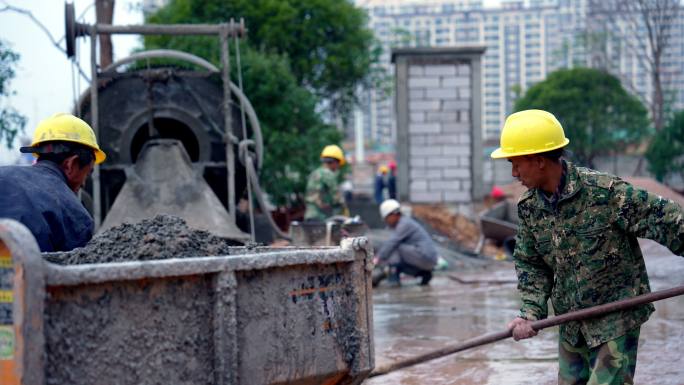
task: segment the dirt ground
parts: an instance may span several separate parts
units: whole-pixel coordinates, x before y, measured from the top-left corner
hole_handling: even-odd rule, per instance
[[[412,205],[412,215],[429,226],[440,234],[446,237],[461,248],[470,251],[475,250],[481,235],[479,224],[474,220],[462,214],[455,212],[447,207],[442,205]],[[492,240],[486,239],[480,254],[492,257],[506,256],[504,250],[500,245],[496,245]],[[485,206],[478,209],[484,210]]]

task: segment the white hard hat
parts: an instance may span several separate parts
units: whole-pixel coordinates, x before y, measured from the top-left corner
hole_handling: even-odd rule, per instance
[[[383,201],[381,205],[380,206],[380,214],[383,219],[384,219],[389,215],[400,210],[400,204],[397,200],[393,199],[389,199],[384,201]]]

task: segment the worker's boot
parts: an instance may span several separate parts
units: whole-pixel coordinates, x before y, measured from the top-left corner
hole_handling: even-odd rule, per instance
[[[391,266],[390,269],[389,276],[387,281],[389,287],[399,287],[401,286],[400,277],[400,270],[399,268],[395,266]]]
[[[424,271],[420,273],[419,276],[421,279],[419,285],[424,286],[428,285],[432,278],[432,271]]]
[[[377,266],[373,269],[372,274],[372,284],[373,288],[378,286],[380,282],[389,276],[389,268],[386,266]]]

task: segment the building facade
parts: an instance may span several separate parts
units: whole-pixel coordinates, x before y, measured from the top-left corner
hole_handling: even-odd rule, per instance
[[[482,107],[483,137],[485,141],[496,141],[505,118],[511,112],[516,99],[532,85],[544,79],[548,73],[561,68],[595,65],[595,52],[589,52],[586,36],[598,26],[605,26],[591,6],[591,0],[552,0],[504,1],[496,8],[485,7],[481,0],[448,0],[428,1],[406,0],[365,0],[356,3],[368,11],[370,26],[386,50],[385,66],[391,72],[389,53],[392,48],[401,47],[482,45],[487,47],[483,60],[482,83]],[[649,74],[636,51],[627,49],[628,43],[613,37],[602,48],[609,60],[602,61],[604,67],[621,78],[627,89],[647,100],[653,87]],[[665,57],[668,87],[672,92],[672,108],[684,108],[684,78],[681,73],[684,69],[684,13],[673,24],[671,42]],[[390,144],[395,138],[393,98],[378,99],[376,94],[369,90],[365,112],[376,127],[370,127],[371,139]]]

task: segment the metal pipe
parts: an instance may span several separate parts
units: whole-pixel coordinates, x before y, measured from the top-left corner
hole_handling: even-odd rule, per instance
[[[151,50],[134,53],[127,57],[116,61],[103,69],[102,72],[105,73],[114,70],[122,65],[133,62],[138,60],[154,58],[165,58],[176,59],[186,61],[201,67],[209,71],[218,73],[219,69],[211,63],[202,58],[195,55],[180,51],[164,49],[160,49],[158,50]]]
[[[245,154],[244,164],[247,170],[248,184],[251,184],[254,189],[254,194],[261,209],[275,233],[280,237],[291,242],[292,238],[289,235],[284,233],[277,225],[271,216],[264,200],[264,195],[261,189],[253,161],[249,153]]]
[[[249,209],[250,227],[250,233],[251,241],[255,243],[255,230],[253,201],[251,184],[248,180],[247,187],[247,193]],[[236,60],[238,79],[238,86],[241,91],[243,89],[241,61],[238,37],[234,36],[234,42],[236,50]],[[245,110],[243,99],[240,99],[241,122],[242,132],[242,139],[243,141],[248,139],[247,134]],[[245,172],[250,173],[249,168]],[[248,173],[246,178],[250,179]],[[231,23],[232,25],[232,18]]]
[[[230,103],[231,99],[230,76],[230,68],[228,38],[228,26],[220,30],[221,59],[222,63],[223,102],[224,121],[225,131],[224,139],[226,144],[227,187],[227,199],[228,213],[232,223],[236,223],[236,208],[235,201],[236,197],[235,190],[235,157],[233,143],[234,136],[232,132],[232,113]]]
[[[684,294],[684,285],[669,289],[655,292],[572,312],[538,321],[532,322],[532,328],[537,331],[569,322],[587,319],[649,303],[677,296]],[[512,330],[504,331],[486,334],[472,339],[400,361],[381,366],[372,371],[369,377],[380,376],[397,370],[446,356],[465,350],[512,337]]]
[[[153,35],[216,35],[225,31],[231,36],[235,35],[244,36],[246,31],[243,25],[232,23],[234,24],[221,23],[223,24],[188,24],[166,25],[159,24],[133,25],[119,25],[99,24],[91,25],[80,23],[76,23],[76,36],[87,33],[92,34],[93,28],[96,34],[130,34]]]
[[[99,139],[98,84],[97,53],[97,28],[93,28],[91,31],[91,91],[91,126],[97,139]],[[101,224],[100,173],[100,167],[95,163],[92,175],[93,187],[93,209],[94,231],[98,230]]]

